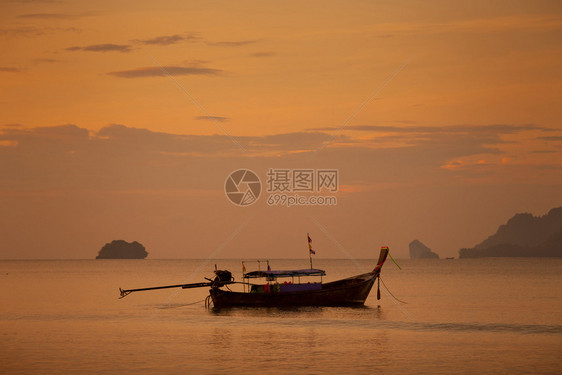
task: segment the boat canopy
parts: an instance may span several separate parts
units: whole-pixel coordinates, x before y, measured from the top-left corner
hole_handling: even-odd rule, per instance
[[[270,278],[289,277],[312,276],[325,276],[326,274],[324,270],[316,269],[303,269],[299,270],[286,270],[264,271],[255,271],[249,272],[244,274],[244,278]]]

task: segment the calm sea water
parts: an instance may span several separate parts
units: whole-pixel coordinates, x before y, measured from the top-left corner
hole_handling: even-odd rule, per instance
[[[408,304],[397,302],[381,284],[382,299],[377,301],[375,288],[363,308],[232,309],[217,311],[205,309],[202,301],[208,293],[206,288],[187,290],[176,289],[135,293],[118,300],[118,289],[203,281],[203,276],[211,276],[214,265],[231,270],[239,279],[242,263],[230,260],[120,260],[0,261],[0,374],[177,374],[279,373],[284,374],[358,373],[450,374],[455,373],[560,373],[562,366],[562,259],[476,259],[472,260],[401,260],[402,271],[389,260],[383,268],[382,279],[392,294]],[[327,271],[329,280],[350,276],[372,268],[377,261],[317,260],[314,265]],[[275,260],[270,263],[274,269],[307,267],[307,260]]]

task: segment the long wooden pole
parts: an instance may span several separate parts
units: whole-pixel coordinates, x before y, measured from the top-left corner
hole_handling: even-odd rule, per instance
[[[133,292],[153,290],[173,288],[179,288],[186,289],[202,287],[209,287],[214,284],[211,282],[202,282],[200,283],[182,284],[163,286],[143,288],[136,289],[132,289],[124,290],[120,288],[120,298],[122,298]],[[230,281],[220,281],[216,283],[220,286],[234,283],[236,282]]]

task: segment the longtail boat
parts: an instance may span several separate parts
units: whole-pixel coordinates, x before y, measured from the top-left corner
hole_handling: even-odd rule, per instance
[[[243,271],[243,282],[234,281],[231,271],[215,269],[215,279],[205,279],[209,282],[172,285],[128,290],[120,289],[120,299],[133,292],[159,289],[176,288],[181,288],[185,289],[203,287],[210,287],[209,294],[206,301],[206,305],[212,305],[216,308],[237,307],[281,307],[304,306],[360,306],[364,304],[376,280],[380,278],[381,269],[389,253],[388,247],[382,247],[377,264],[374,269],[370,272],[327,283],[322,283],[322,277],[326,275],[325,271],[313,268],[298,270],[277,270],[273,271],[269,268],[265,271],[260,270],[248,272]],[[228,286],[232,284],[243,284],[243,292],[231,291]],[[320,282],[301,282],[301,278],[320,277]],[[265,279],[265,282],[257,283],[249,280]],[[380,289],[377,289],[377,299],[380,299]]]

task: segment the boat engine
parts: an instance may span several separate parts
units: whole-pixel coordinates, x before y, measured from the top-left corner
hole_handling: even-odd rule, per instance
[[[231,272],[227,270],[215,270],[216,278],[215,276],[214,282],[229,282],[234,280],[234,279]]]

